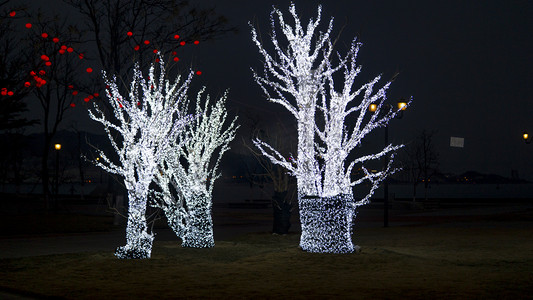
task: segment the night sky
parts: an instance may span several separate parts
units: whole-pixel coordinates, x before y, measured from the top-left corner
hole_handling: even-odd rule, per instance
[[[387,96],[392,104],[399,99],[413,97],[414,101],[401,120],[393,120],[390,125],[390,140],[399,143],[409,143],[422,129],[438,131],[434,137],[440,156],[440,167],[443,172],[460,173],[469,170],[511,176],[511,170],[517,170],[520,177],[533,180],[533,144],[525,145],[520,136],[525,129],[533,132],[532,82],[533,78],[533,1],[347,1],[336,0],[323,3],[323,29],[331,16],[335,17],[334,30],[336,34],[345,24],[337,50],[344,53],[355,35],[363,44],[357,60],[363,67],[360,84],[381,73],[384,79],[391,78],[395,72],[400,71]],[[220,0],[215,2],[217,11],[226,16],[240,31],[217,40],[204,43],[194,53],[194,61],[204,72],[198,80],[208,86],[208,91],[215,95],[230,87],[229,103],[231,112],[239,114],[259,114],[266,118],[272,116],[290,122],[290,116],[281,106],[267,102],[258,86],[253,82],[250,67],[261,71],[261,57],[251,39],[248,21],[255,23],[266,41],[270,29],[269,14],[273,4],[286,12],[290,1],[270,1]],[[305,20],[316,16],[316,8],[320,1],[294,1],[301,18]],[[451,136],[465,138],[465,148],[453,148],[449,146]],[[79,123],[94,127],[87,115],[75,116]],[[368,139],[382,139],[383,131],[378,130]],[[203,7],[212,1],[190,1]],[[40,1],[31,1],[31,6],[39,5]],[[72,121],[67,120],[64,128]]]

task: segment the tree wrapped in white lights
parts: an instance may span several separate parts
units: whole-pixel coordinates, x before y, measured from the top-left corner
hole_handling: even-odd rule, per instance
[[[159,74],[156,73],[156,66],[152,63],[147,81],[143,76],[138,64],[134,68],[129,94],[125,96],[121,95],[115,77],[110,78],[104,73],[103,77],[108,87],[107,97],[114,114],[115,121],[108,120],[101,108],[95,103],[93,108],[89,110],[89,116],[94,120],[102,124],[107,134],[115,153],[111,156],[98,149],[98,154],[101,158],[94,163],[106,171],[123,177],[128,196],[128,218],[126,232],[126,245],[117,248],[115,255],[119,258],[150,258],[154,235],[147,230],[146,214],[149,186],[153,179],[158,166],[168,149],[170,141],[174,141],[184,129],[186,124],[192,118],[184,115],[182,108],[193,73],[189,73],[188,77],[182,81],[180,76],[172,83],[166,78],[164,65],[161,59]],[[118,157],[118,163],[113,162],[112,156]]]
[[[389,82],[374,92],[374,87],[379,80],[379,76],[355,91],[353,88],[355,80],[361,68],[355,65],[355,61],[360,44],[354,42],[345,57],[339,57],[337,66],[333,67],[331,56],[333,46],[329,37],[332,29],[332,18],[326,31],[317,33],[316,29],[320,21],[321,7],[319,6],[316,20],[311,19],[305,30],[303,27],[292,3],[289,10],[294,20],[294,27],[286,23],[281,12],[274,8],[271,15],[272,31],[271,37],[276,56],[270,55],[258,39],[256,31],[252,28],[252,37],[264,59],[265,75],[261,76],[254,72],[255,81],[260,85],[270,101],[281,104],[295,116],[298,126],[298,152],[295,158],[285,156],[263,141],[256,139],[253,143],[273,162],[284,167],[297,178],[300,215],[302,230],[300,246],[303,250],[314,252],[332,252],[343,253],[355,251],[351,238],[351,230],[356,207],[367,204],[380,182],[393,172],[392,163],[393,152],[402,146],[388,145],[376,154],[363,155],[348,162],[348,156],[373,129],[384,126],[399,112],[384,105]],[[364,168],[364,163],[390,155],[391,159],[382,171],[373,173]],[[370,190],[362,200],[355,201],[353,195],[353,187],[364,182],[370,182]],[[282,47],[275,30],[275,15],[288,46]],[[342,75],[343,82],[341,91],[337,91],[334,79],[339,77],[340,70],[344,71]],[[356,165],[363,173],[353,181],[352,174]],[[357,115],[355,124],[351,124],[347,119],[350,115]],[[376,106],[376,112],[369,114],[368,109],[371,104]],[[362,100],[355,106],[352,101],[362,95]]]
[[[286,23],[281,12],[277,9],[273,9],[271,16],[272,30],[271,37],[277,56],[271,56],[265,49],[259,40],[256,30],[252,26],[252,38],[258,47],[265,60],[264,66],[265,72],[263,77],[253,71],[256,82],[261,86],[269,101],[280,104],[293,114],[296,119],[298,128],[297,165],[293,167],[293,162],[287,160],[274,150],[276,162],[292,172],[298,178],[298,195],[318,195],[321,182],[320,168],[316,159],[314,143],[315,129],[315,115],[317,100],[326,78],[329,58],[333,49],[329,39],[332,28],[332,20],[327,30],[316,38],[315,31],[320,22],[321,7],[318,8],[318,16],[316,20],[311,20],[306,29],[303,28],[297,15],[293,4],[291,4],[290,11],[295,21],[294,29]],[[278,42],[277,33],[275,29],[275,15],[277,15],[281,29],[289,44],[284,51]],[[273,149],[267,145],[256,140],[256,144]],[[294,102],[289,101],[285,96],[287,94],[294,98]]]
[[[212,105],[208,94],[202,106],[202,98],[205,88],[198,93],[194,112],[195,118],[179,140],[175,142],[166,154],[164,160],[160,162],[159,170],[156,174],[156,181],[161,189],[155,205],[164,211],[170,226],[182,241],[182,246],[186,247],[203,248],[214,246],[211,212],[212,202],[212,192],[215,181],[221,175],[217,173],[220,161],[223,155],[229,148],[229,143],[235,138],[235,132],[238,127],[235,123],[236,117],[229,122],[225,106],[227,96],[227,92]]]

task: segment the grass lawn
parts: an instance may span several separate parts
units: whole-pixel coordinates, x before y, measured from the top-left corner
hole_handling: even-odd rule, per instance
[[[32,296],[48,296],[72,299],[157,298],[284,298],[303,299],[307,298],[418,299],[447,299],[451,298],[472,299],[521,299],[533,297],[533,221],[496,221],[494,226],[476,226],[476,223],[453,226],[412,226],[385,228],[372,228],[356,230],[354,241],[363,248],[360,254],[311,254],[298,249],[299,234],[276,236],[265,233],[250,234],[230,241],[218,241],[213,249],[186,249],[175,243],[155,241],[151,260],[119,260],[108,252],[69,254],[0,260],[0,290]]]

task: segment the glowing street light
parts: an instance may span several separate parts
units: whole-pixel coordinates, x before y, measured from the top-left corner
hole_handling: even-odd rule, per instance
[[[388,208],[389,204],[388,185],[388,179],[383,180],[384,196],[384,227],[388,227]],[[396,106],[399,111],[394,118],[401,119],[403,116],[403,111],[407,109],[408,104],[405,100],[401,99],[401,100],[397,102]],[[369,112],[375,113],[378,108],[377,104],[373,103],[368,106]],[[385,126],[385,146],[389,145],[389,139],[388,126]],[[383,157],[385,168],[389,162],[389,158],[386,156]],[[384,105],[389,109],[393,109],[393,106],[389,104]]]
[[[56,150],[55,169],[55,180],[54,193],[56,197],[56,201],[57,201],[58,191],[58,181],[59,163],[59,149],[60,151],[62,146],[60,143],[56,143],[54,146],[55,151]]]
[[[525,143],[527,144],[531,143],[531,139],[527,131],[524,131],[522,135],[523,138]]]
[[[401,99],[398,103],[397,101],[397,108],[402,111],[404,111],[407,107],[407,102],[404,102],[406,101],[402,99],[402,101]]]

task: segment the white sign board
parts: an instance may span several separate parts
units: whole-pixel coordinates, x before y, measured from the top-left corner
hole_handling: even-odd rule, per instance
[[[458,137],[451,137],[450,140],[450,147],[453,147],[464,148],[464,138]]]

